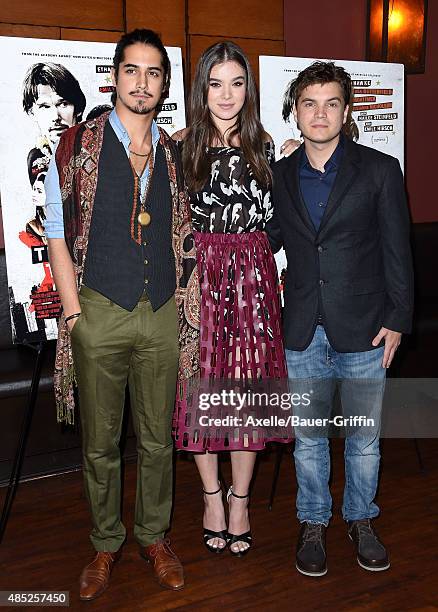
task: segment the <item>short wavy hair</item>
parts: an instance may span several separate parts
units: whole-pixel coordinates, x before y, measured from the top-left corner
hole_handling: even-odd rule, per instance
[[[350,104],[352,89],[351,75],[342,67],[338,66],[331,62],[316,61],[300,72],[296,78],[290,82],[284,94],[282,114],[284,122],[288,121],[292,111],[304,89],[315,84],[325,84],[335,82],[340,85],[345,105]]]

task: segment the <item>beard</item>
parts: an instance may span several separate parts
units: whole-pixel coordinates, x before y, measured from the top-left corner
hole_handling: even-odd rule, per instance
[[[146,115],[150,113],[155,111],[155,110],[159,103],[152,105],[148,104],[148,99],[139,100],[134,104],[127,103],[123,98],[119,95],[117,96],[127,109],[136,114],[142,115]]]

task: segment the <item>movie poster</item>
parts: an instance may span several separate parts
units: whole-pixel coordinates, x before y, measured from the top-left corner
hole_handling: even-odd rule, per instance
[[[35,342],[57,338],[57,320],[60,310],[60,303],[48,261],[47,242],[44,234],[45,202],[44,182],[53,147],[65,130],[83,120],[90,119],[111,108],[110,102],[112,90],[110,70],[116,44],[39,39],[22,39],[14,37],[0,37],[0,112],[1,122],[0,139],[0,187],[13,340],[17,342]],[[157,123],[171,133],[185,126],[184,92],[181,50],[171,46],[168,51],[172,66],[172,80],[169,94],[157,118]]]
[[[403,171],[404,166],[404,68],[402,64],[382,63],[345,60],[332,60],[338,65],[342,66],[350,73],[353,83],[353,94],[352,105],[348,127],[354,140],[363,145],[371,147],[398,158]],[[271,134],[276,146],[276,158],[280,158],[280,147],[287,138],[300,139],[300,133],[292,115],[289,122],[284,122],[282,118],[283,96],[289,82],[316,59],[288,57],[259,56],[260,80],[261,119],[266,131]],[[280,276],[286,267],[286,259],[283,249],[275,256]]]

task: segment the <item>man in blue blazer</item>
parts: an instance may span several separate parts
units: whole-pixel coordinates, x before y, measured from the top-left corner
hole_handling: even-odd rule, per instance
[[[267,228],[274,252],[284,246],[288,263],[285,285],[284,333],[289,379],[319,381],[318,415],[330,416],[334,384],[340,380],[340,393],[344,414],[380,417],[386,370],[390,365],[403,334],[410,331],[413,306],[413,277],[409,238],[409,217],[400,165],[395,158],[354,142],[341,133],[347,118],[352,90],[351,78],[346,71],[330,62],[315,62],[300,73],[287,89],[282,115],[286,119],[293,113],[304,140],[304,144],[290,156],[275,164],[273,173],[274,217]],[[303,575],[320,576],[327,572],[325,533],[331,514],[329,443],[327,438],[302,427],[297,429],[294,456],[298,483],[297,514],[301,526],[295,566]],[[379,459],[379,424],[372,429],[354,428],[347,431],[345,446],[345,487],[342,513],[348,524],[348,534],[356,545],[358,562],[365,570],[378,571],[390,568],[386,549],[375,533],[372,521],[380,512],[374,500],[378,481]]]

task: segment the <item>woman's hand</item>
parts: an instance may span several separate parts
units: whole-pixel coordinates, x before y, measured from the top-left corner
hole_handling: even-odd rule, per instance
[[[188,128],[184,128],[180,130],[179,130],[172,135],[172,139],[177,142],[182,141],[184,140],[188,132]]]
[[[287,139],[280,148],[280,150],[281,156],[288,157],[302,144],[299,140],[289,139]]]

